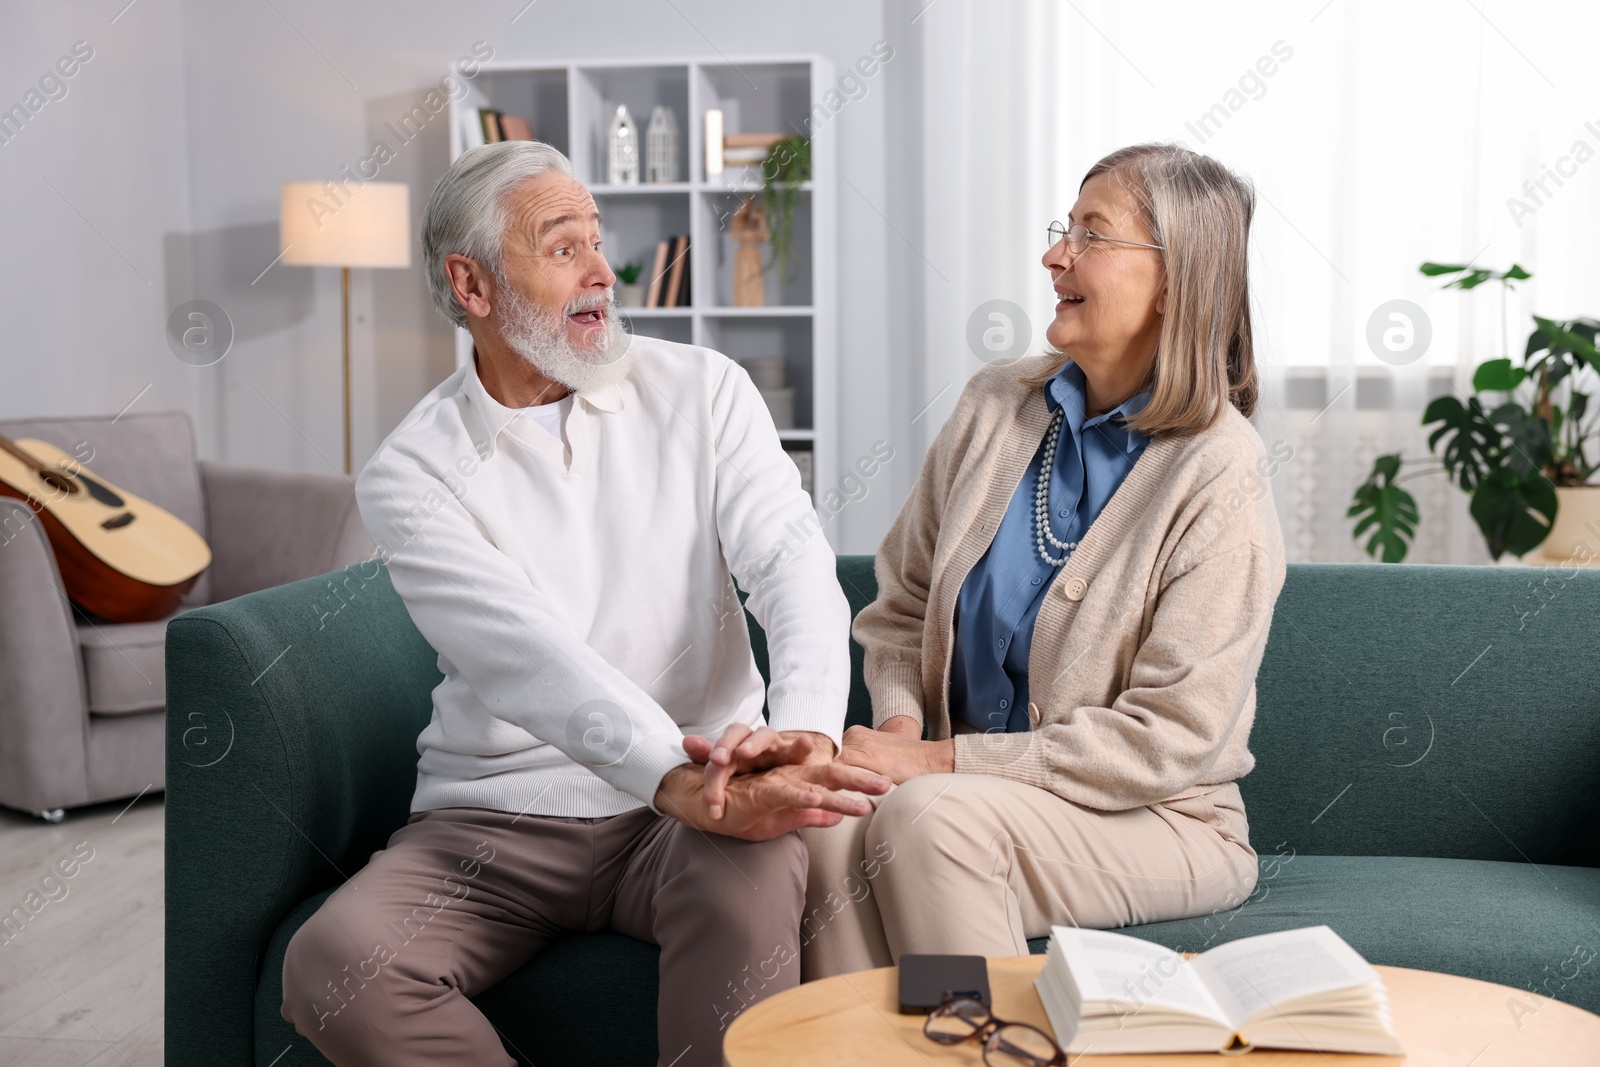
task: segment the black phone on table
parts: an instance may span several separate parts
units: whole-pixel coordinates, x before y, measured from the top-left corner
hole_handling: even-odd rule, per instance
[[[903,1014],[930,1014],[947,994],[966,995],[992,1008],[985,956],[970,955],[906,954],[901,957],[899,963],[899,1011]]]

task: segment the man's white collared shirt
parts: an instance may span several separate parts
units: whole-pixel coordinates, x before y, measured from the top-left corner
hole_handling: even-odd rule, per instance
[[[605,816],[649,804],[664,773],[687,760],[681,740],[688,732],[715,738],[733,721],[759,726],[764,695],[774,729],[815,731],[840,741],[849,687],[849,606],[837,583],[834,556],[758,392],[743,369],[719,352],[635,336],[630,370],[620,383],[570,397],[564,439],[489,397],[472,365],[457,371],[415,406],[363,470],[356,485],[361,515],[414,622],[438,654],[443,679],[434,692],[432,720],[417,740],[420,756],[413,812],[455,805],[562,816]],[[747,606],[768,636],[772,683],[765,695],[730,574],[750,593]]]

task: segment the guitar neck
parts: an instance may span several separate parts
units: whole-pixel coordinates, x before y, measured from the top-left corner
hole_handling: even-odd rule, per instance
[[[69,493],[77,493],[78,487],[66,471],[57,471],[47,467],[6,436],[0,434],[0,451],[9,454],[29,468],[32,473],[54,488]]]
[[[17,445],[7,437],[0,435],[0,451],[4,451],[26,465],[34,472],[42,475],[47,469],[39,461]]]

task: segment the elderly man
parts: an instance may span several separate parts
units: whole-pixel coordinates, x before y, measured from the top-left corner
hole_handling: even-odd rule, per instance
[[[359,509],[418,628],[438,652],[442,678],[423,734],[411,820],[296,933],[285,958],[283,1014],[336,1065],[512,1064],[493,1026],[469,1001],[559,936],[609,929],[660,945],[659,1044],[661,1064],[720,1064],[722,1032],[747,1001],[797,984],[807,861],[796,828],[832,825],[869,807],[841,790],[884,793],[888,779],[835,761],[849,685],[848,611],[824,540],[791,535],[815,518],[756,389],[742,369],[717,352],[626,334],[615,314],[596,204],[559,151],[539,142],[506,142],[468,150],[439,181],[425,212],[422,240],[428,283],[438,309],[473,336],[476,357],[418,403],[359,476]],[[764,695],[732,579],[749,590],[748,606],[770,637],[772,683]]]

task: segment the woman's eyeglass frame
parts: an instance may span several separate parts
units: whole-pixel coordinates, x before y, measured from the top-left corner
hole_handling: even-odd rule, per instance
[[[1065,240],[1069,251],[1074,255],[1081,255],[1088,250],[1092,242],[1104,242],[1165,251],[1164,246],[1137,242],[1105,236],[1094,233],[1081,223],[1067,227],[1057,220],[1051,222],[1048,228],[1051,249]]]
[[[968,992],[947,992],[923,1025],[924,1035],[938,1044],[952,1046],[977,1038],[983,1042],[983,1061],[989,1067],[1061,1067],[1068,1062],[1067,1055],[1049,1034],[1030,1024],[1004,1020],[995,1016],[986,1005]],[[1005,1032],[1021,1029],[1038,1036],[1054,1051],[1050,1059],[1044,1059],[1015,1047],[1003,1048]],[[932,1029],[936,1019],[957,1018],[971,1028],[969,1033],[962,1034],[939,1032]],[[1006,1058],[990,1060],[990,1053],[1000,1053]]]

